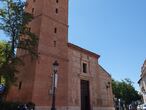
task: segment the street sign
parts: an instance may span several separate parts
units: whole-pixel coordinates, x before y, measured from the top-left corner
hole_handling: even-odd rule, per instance
[[[57,88],[58,76],[58,74],[55,74],[55,88]]]

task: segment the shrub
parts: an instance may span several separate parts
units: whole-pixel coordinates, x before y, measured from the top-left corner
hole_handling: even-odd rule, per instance
[[[0,103],[0,110],[22,110],[23,107],[23,110],[25,110],[24,107],[25,105],[27,108],[27,110],[35,110],[35,104],[31,102],[26,103],[14,102],[4,102]]]

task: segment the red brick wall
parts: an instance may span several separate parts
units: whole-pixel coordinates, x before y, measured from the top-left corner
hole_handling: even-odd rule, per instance
[[[19,76],[19,80],[22,81],[22,86],[21,90],[18,90],[18,87],[12,87],[10,91],[7,99],[10,100],[14,100],[31,101],[35,102],[36,105],[47,106],[51,104],[52,100],[50,94],[49,96],[49,91],[51,88],[51,75],[53,71],[52,70],[52,65],[55,60],[57,60],[59,64],[59,73],[58,86],[56,94],[56,104],[59,106],[66,106],[68,102],[67,101],[67,97],[66,95],[68,90],[67,86],[68,82],[68,51],[67,47],[68,37],[68,0],[60,0],[57,4],[55,0],[36,0],[34,3],[33,0],[27,0],[28,4],[26,8],[26,11],[31,12],[34,7],[34,19],[29,25],[30,28],[31,26],[31,31],[37,34],[39,38],[38,50],[39,56],[39,58],[35,61],[31,61],[29,57],[29,55],[25,55],[23,59],[26,65],[22,68],[18,67],[21,71]],[[22,50],[17,52],[18,56],[23,56],[24,52]],[[57,30],[55,34],[54,29],[57,28]],[[56,9],[58,9],[58,13],[56,13]],[[55,40],[56,44],[55,46],[54,42]]]
[[[89,81],[90,91],[90,103],[91,109],[102,109],[99,107],[110,107],[110,110],[113,106],[113,97],[111,83],[111,78],[109,74],[98,64],[98,57],[93,56],[91,53],[86,53],[82,51],[79,51],[79,49],[73,48],[69,47],[71,48],[68,48],[69,58],[69,65],[68,80],[69,78],[68,87],[69,85],[68,98],[69,106],[74,106],[74,107],[78,106],[80,110],[81,102],[81,97],[80,82],[81,80],[85,80]],[[83,73],[83,63],[86,63],[87,65],[87,73]],[[107,83],[109,82],[110,84]]]

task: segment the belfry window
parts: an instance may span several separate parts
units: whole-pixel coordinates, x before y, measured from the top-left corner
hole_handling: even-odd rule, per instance
[[[54,47],[56,47],[56,41],[54,41]]]
[[[60,2],[58,1],[60,0],[56,0],[56,3]]]
[[[58,9],[56,7],[56,13],[58,13]]]
[[[57,28],[54,28],[54,33],[57,33]]]

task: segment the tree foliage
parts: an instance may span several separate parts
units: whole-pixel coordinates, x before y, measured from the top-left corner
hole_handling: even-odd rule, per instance
[[[8,66],[9,68],[11,64],[12,65],[14,66],[19,63],[17,61],[20,59],[16,57],[10,60],[9,60],[11,56],[10,57],[11,51],[11,45],[6,42],[2,41],[0,41],[0,75],[4,74],[2,75],[4,75],[5,72],[4,72],[6,68],[8,72],[9,70]]]
[[[36,53],[35,48],[38,41],[38,39],[36,35],[30,31],[30,29],[28,25],[33,19],[33,15],[25,11],[24,9],[26,5],[26,3],[21,1],[22,0],[1,0],[0,3],[3,6],[0,10],[0,29],[7,33],[7,34],[10,39],[9,43],[11,44],[11,56],[14,57],[15,55],[15,49],[18,48],[24,49],[28,51],[31,55],[36,55]]]
[[[5,53],[6,53],[6,46],[7,48],[6,44],[7,46],[6,42],[2,41],[0,41],[0,65],[1,67],[3,63],[4,64],[6,62],[7,56]]]
[[[21,60],[16,55],[16,50],[18,49],[22,49],[28,52],[33,58],[36,57],[37,57],[37,52],[36,48],[38,43],[38,38],[35,34],[31,32],[29,25],[29,24],[33,19],[33,15],[25,11],[26,2],[19,0],[0,0],[1,7],[0,8],[0,30],[3,30],[6,34],[9,39],[7,42],[0,42],[0,77],[1,75],[3,76],[7,79],[7,83],[8,85],[11,83],[16,81],[16,75],[18,72],[17,67],[19,66],[17,65],[23,64]]]
[[[114,94],[116,98],[124,100],[126,104],[130,104],[132,101],[136,101],[140,99],[140,97],[138,93],[133,86],[133,82],[129,79],[125,79],[121,81],[118,81],[112,80],[112,86],[113,94]]]
[[[1,83],[4,87],[5,85],[5,90],[3,96],[4,96],[8,93],[9,87],[11,84],[15,84],[15,83],[17,80],[16,74],[18,73],[17,66],[21,64],[21,65],[23,64],[20,59],[16,57],[10,60],[8,60],[10,56],[11,48],[11,46],[5,42],[2,42],[1,40],[0,45],[0,85]]]

